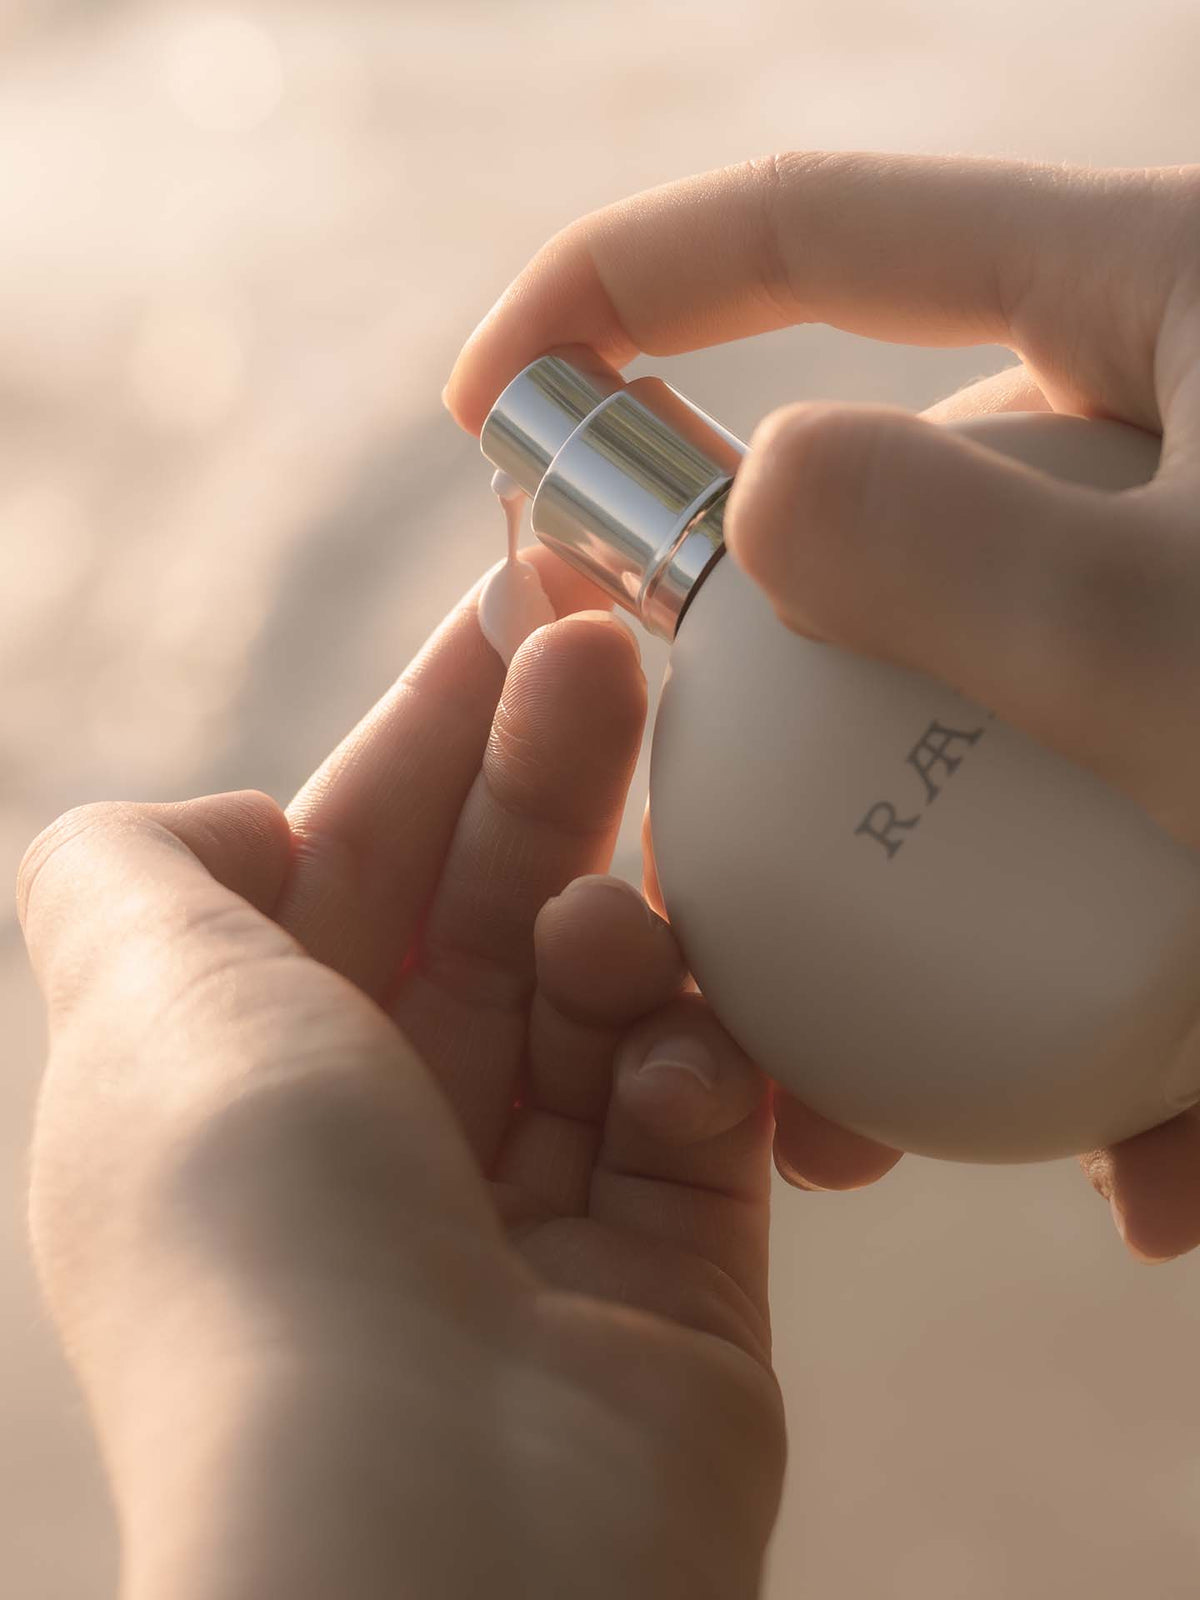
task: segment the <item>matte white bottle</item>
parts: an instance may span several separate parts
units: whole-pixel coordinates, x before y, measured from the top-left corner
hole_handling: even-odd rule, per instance
[[[572,352],[535,364],[501,397],[484,433],[484,451],[534,493],[533,530],[674,642],[652,744],[651,823],[663,898],[697,982],[728,1029],[774,1078],[829,1118],[897,1147],[941,1157],[986,1161],[1034,1160],[1088,1150],[1156,1124],[1200,1097],[1200,857],[1167,837],[1130,800],[937,682],[793,635],[732,561],[720,558],[719,527],[737,442],[656,379],[626,387],[593,357]],[[1158,442],[1121,425],[1044,415],[987,417],[961,426],[978,442],[1060,477],[1116,491],[1153,474]],[[588,394],[550,397],[562,414],[552,428],[530,399],[529,381],[555,361],[586,382]],[[678,529],[668,551],[656,519],[665,503]],[[539,399],[564,381],[542,372]],[[679,504],[704,476],[711,479],[692,504]]]

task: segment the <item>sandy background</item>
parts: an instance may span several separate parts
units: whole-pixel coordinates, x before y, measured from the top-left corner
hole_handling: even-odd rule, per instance
[[[1117,163],[1176,162],[1200,155],[1200,6],[1180,1],[1078,0],[865,0],[660,4],[621,0],[443,0],[203,7],[0,0],[0,871],[6,879],[33,831],[66,805],[104,796],[159,798],[253,783],[284,798],[396,672],[455,595],[496,556],[499,531],[474,445],[456,434],[436,399],[459,339],[545,235],[592,205],[685,172],[788,146],[987,151]],[[780,1364],[792,1411],[793,1458],[769,1588],[771,1599],[872,1600],[1158,1600],[1200,1592],[1200,1260],[1151,1271],[1124,1260],[1099,1203],[1069,1166],[981,1172],[911,1161],[876,1191],[850,1197],[780,1194],[774,1268]],[[43,1039],[12,916],[0,904],[0,1008],[6,1052],[0,1102],[0,1592],[25,1600],[99,1600],[114,1590],[114,1535],[80,1409],[41,1321],[25,1265],[21,1212],[23,1150]],[[916,406],[1000,361],[997,352],[908,353],[813,329],[660,365],[736,429],[790,396],[878,397]],[[619,865],[635,871],[631,832]]]

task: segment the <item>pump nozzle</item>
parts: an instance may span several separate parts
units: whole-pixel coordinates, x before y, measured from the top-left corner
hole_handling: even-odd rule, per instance
[[[489,462],[511,475],[532,497],[531,525],[538,538],[639,618],[651,632],[672,638],[693,589],[723,550],[722,527],[725,496],[745,449],[744,444],[663,381],[645,376],[626,385],[618,373],[590,351],[575,346],[540,358],[518,375],[500,395],[483,425],[480,445]]]

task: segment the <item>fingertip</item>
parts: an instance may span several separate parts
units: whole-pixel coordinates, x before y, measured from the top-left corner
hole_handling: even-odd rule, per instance
[[[600,833],[616,826],[636,762],[647,709],[647,687],[631,634],[606,613],[563,618],[540,628],[521,645],[508,669],[484,758],[483,769],[488,786],[503,804],[581,832]]]
[[[598,609],[574,612],[540,628],[520,645],[510,666],[501,702],[501,714],[505,717],[519,705],[524,717],[561,719],[572,723],[580,759],[611,764],[613,749],[639,743],[649,700],[639,647],[630,627],[610,612]]]
[[[495,344],[494,330],[502,309],[514,286],[510,285],[483,315],[462,345],[441,394],[442,403],[456,423],[468,433],[478,436],[490,408],[508,380],[496,376],[496,362],[492,354]]]
[[[596,874],[575,879],[559,896],[545,903],[535,923],[535,956],[540,989],[557,1009],[587,1024],[620,1029],[663,1004],[678,992],[685,977],[682,958],[670,927],[654,914],[632,885],[614,875]]]
[[[793,1166],[781,1149],[777,1138],[773,1145],[773,1160],[775,1168],[779,1175],[788,1186],[808,1192],[828,1192],[826,1186],[812,1181],[804,1176],[800,1171]]]
[[[875,406],[813,403],[789,405],[769,415],[753,433],[746,461],[734,480],[725,524],[728,547],[738,565],[762,588],[787,625],[816,638],[838,637],[861,604],[861,570],[847,555],[866,516],[878,484],[885,455],[915,427],[927,427],[901,411]]]
[[[597,269],[590,245],[592,221],[585,217],[551,237],[479,322],[462,347],[443,392],[443,403],[463,429],[478,436],[489,411],[504,388],[523,368],[546,352],[564,346],[583,345],[617,367],[625,364],[639,352],[623,328]]]
[[[634,631],[625,618],[611,609],[597,608],[586,608],[575,612],[569,617],[560,620],[576,625],[583,625],[590,629],[601,628],[606,641],[619,640],[623,648],[632,652],[633,658],[640,672],[642,665],[641,649]],[[610,648],[607,642],[604,648]]]
[[[589,608],[575,611],[541,627],[524,641],[514,656],[510,672],[552,671],[557,681],[571,680],[573,692],[593,696],[606,692],[611,696],[635,682],[644,690],[640,648],[631,628],[611,611]],[[581,721],[592,707],[584,705],[579,710]]]
[[[585,611],[612,611],[613,601],[588,579],[571,567],[549,548],[540,543],[522,548],[520,558],[534,568],[559,619]]]
[[[1151,1238],[1144,1241],[1136,1225],[1131,1229],[1130,1222],[1117,1196],[1109,1197],[1109,1207],[1114,1227],[1131,1258],[1142,1265],[1161,1265],[1178,1258],[1188,1248],[1171,1250],[1164,1252],[1161,1243],[1151,1242],[1155,1230],[1151,1230]]]
[[[1114,1227],[1131,1255],[1141,1263],[1158,1264],[1180,1257],[1200,1245],[1200,1117],[1191,1110],[1115,1146],[1098,1157],[1085,1158],[1084,1167],[1095,1188],[1108,1203]]]
[[[489,400],[487,387],[474,378],[471,372],[470,343],[460,354],[441,393],[441,402],[456,424],[466,432],[478,438],[493,400]]]
[[[903,1153],[836,1124],[777,1087],[773,1097],[775,1120],[774,1156],[778,1172],[791,1186],[811,1190],[848,1190],[867,1187],[886,1175],[899,1161]]]

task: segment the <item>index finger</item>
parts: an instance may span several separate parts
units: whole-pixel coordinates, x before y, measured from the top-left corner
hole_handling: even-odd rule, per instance
[[[311,777],[287,809],[295,843],[292,873],[275,915],[312,955],[378,999],[395,978],[437,882],[464,803],[479,770],[505,676],[504,664],[480,631],[476,610],[481,579],[436,631],[397,682]],[[582,609],[611,608],[612,602],[543,546],[521,554],[535,568],[559,617]]]
[[[883,340],[922,344],[1014,343],[1012,308],[1022,305],[1037,266],[1041,280],[1058,272],[1077,298],[1085,294],[1102,234],[1107,257],[1139,233],[1131,224],[1117,237],[1102,198],[1116,185],[1136,194],[1146,174],[1097,173],[991,159],[933,158],[863,153],[794,153],[757,160],[663,186],[599,210],[567,228],[543,247],[471,336],[455,364],[444,398],[460,425],[476,433],[500,390],[529,362],[556,345],[585,344],[618,367],[638,353],[673,354],[805,322],[821,322]]]

